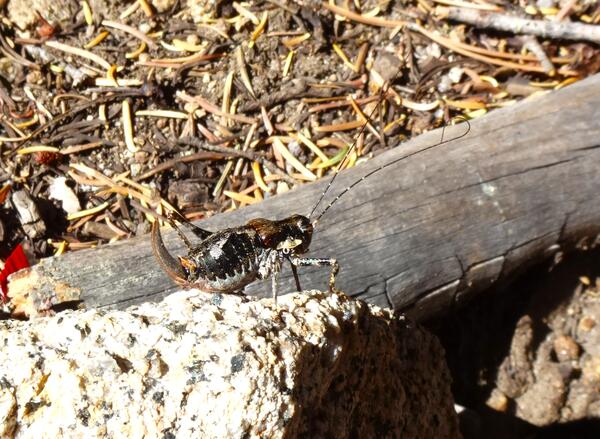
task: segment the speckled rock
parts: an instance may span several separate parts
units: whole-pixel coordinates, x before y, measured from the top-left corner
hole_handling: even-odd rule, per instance
[[[233,438],[359,437],[364,438],[453,438],[459,436],[443,351],[435,337],[396,314],[342,296],[315,292],[282,296],[277,307],[270,299],[252,300],[244,297],[187,291],[174,294],[158,304],[147,304],[124,311],[71,311],[30,321],[0,321],[0,438],[92,437]]]

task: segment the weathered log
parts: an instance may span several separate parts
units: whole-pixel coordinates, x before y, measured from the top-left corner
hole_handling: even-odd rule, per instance
[[[340,174],[329,194],[330,199],[350,183],[371,170],[402,157],[407,158],[386,168],[357,186],[337,203],[318,224],[309,255],[317,257],[337,257],[342,267],[338,279],[338,287],[373,303],[398,309],[412,308],[414,314],[430,314],[446,308],[495,282],[508,279],[528,265],[577,245],[593,245],[600,228],[600,144],[600,74],[571,86],[492,113],[472,122],[469,134],[458,140],[424,150],[441,139],[439,130],[425,134],[375,158],[367,163]],[[43,261],[21,278],[24,286],[10,285],[13,293],[36,292],[35,300],[50,303],[55,289],[72,298],[79,297],[87,307],[124,307],[133,303],[160,299],[176,288],[162,272],[151,254],[149,238],[142,237],[92,250],[74,253]],[[294,213],[308,214],[327,182],[321,181],[230,214],[216,216],[200,223],[205,229],[216,230],[241,224],[253,217],[281,218]],[[303,288],[324,288],[328,276],[324,269],[300,271]],[[172,233],[166,233],[166,241],[175,253],[184,254],[183,244]],[[445,129],[445,138],[451,138],[465,131],[465,124]],[[290,274],[282,278],[280,291],[294,291]],[[261,287],[255,283],[246,290],[251,294]]]
[[[244,297],[193,292],[175,293],[159,304],[149,303],[124,311],[79,311],[28,321],[0,321],[0,438],[84,437],[163,438],[366,438],[385,437],[454,439],[460,437],[443,348],[434,336],[397,314],[337,295],[316,292],[283,296],[275,306],[272,299],[248,300]]]

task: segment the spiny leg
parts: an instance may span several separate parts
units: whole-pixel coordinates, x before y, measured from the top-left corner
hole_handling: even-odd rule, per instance
[[[277,301],[278,277],[281,267],[282,258],[277,251],[271,251],[266,261],[266,270],[262,274],[261,279],[263,279],[267,276],[271,276],[272,286],[272,294],[275,306],[277,306]]]
[[[167,216],[170,220],[170,224],[172,225],[171,221],[177,220],[181,224],[186,227],[195,235],[202,240],[206,239],[214,233],[209,231],[208,231],[197,226],[191,222],[181,214],[178,212],[169,212]]]
[[[193,250],[193,246],[192,244],[185,235],[179,227],[176,222],[172,214],[168,212],[167,216],[167,220],[171,226],[177,233],[180,238],[185,244],[189,251]]]
[[[333,293],[341,293],[335,286],[335,280],[336,276],[339,271],[339,265],[336,259],[330,258],[329,259],[323,258],[291,258],[290,261],[293,265],[298,266],[330,266],[331,268],[329,280],[329,291]]]
[[[296,284],[296,288],[299,293],[301,290],[301,288],[299,278],[297,271],[296,265],[294,265],[288,258],[288,260],[290,263],[291,268],[294,278]]]

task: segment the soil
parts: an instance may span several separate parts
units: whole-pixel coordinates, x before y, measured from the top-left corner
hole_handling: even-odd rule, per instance
[[[454,382],[454,391],[456,403],[468,409],[461,413],[464,434],[466,438],[529,438],[533,437],[580,438],[600,438],[600,323],[600,250],[573,255],[558,265],[545,263],[508,288],[490,295],[484,295],[442,322],[433,322],[433,327],[445,346]]]

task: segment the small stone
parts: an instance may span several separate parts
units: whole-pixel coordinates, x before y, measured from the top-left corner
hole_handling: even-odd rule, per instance
[[[596,324],[596,322],[594,318],[589,316],[584,316],[579,322],[578,327],[580,331],[584,332],[588,332],[594,328]]]
[[[141,170],[142,166],[142,165],[138,163],[132,163],[130,166],[130,172],[132,177],[138,176]]]
[[[26,74],[26,82],[29,84],[40,84],[43,79],[41,73],[37,70],[33,70]]]
[[[449,75],[444,75],[440,80],[437,85],[437,91],[441,93],[446,93],[451,90],[452,82],[448,76]]]
[[[494,388],[490,396],[486,402],[487,406],[499,412],[507,412],[509,404],[509,399],[502,391],[497,388]]]
[[[192,102],[186,102],[183,107],[186,112],[188,113],[192,113],[198,109],[199,107],[200,106],[196,103]]]
[[[402,65],[401,61],[395,54],[388,52],[379,52],[376,57],[373,66],[376,72],[380,74],[385,81],[389,81],[397,77],[399,71]]]
[[[277,182],[276,193],[277,194],[281,194],[289,191],[290,190],[289,186],[286,182],[281,181]]]
[[[155,8],[157,12],[161,13],[170,10],[176,2],[176,0],[151,0],[151,5]]]
[[[147,160],[148,153],[144,151],[138,151],[134,153],[134,159],[136,163],[144,164]]]
[[[537,0],[536,3],[537,7],[541,9],[548,8],[552,8],[556,7],[557,1],[555,0]]]
[[[141,23],[139,26],[139,30],[144,33],[149,33],[152,29],[151,25],[148,23]]]
[[[463,75],[464,71],[461,67],[455,66],[456,67],[452,67],[448,72],[448,76],[451,81],[455,84],[460,82]]]
[[[161,130],[168,126],[168,120],[165,118],[159,118],[156,122],[156,127],[160,130]]]
[[[110,227],[105,224],[97,222],[91,221],[87,221],[84,225],[82,229],[82,233],[89,236],[98,237],[107,240],[109,240],[117,236],[116,232],[111,229]]]
[[[554,340],[553,347],[558,360],[562,362],[563,361],[571,361],[575,360],[579,357],[580,351],[579,345],[577,343],[572,337],[564,335],[560,335]]]

